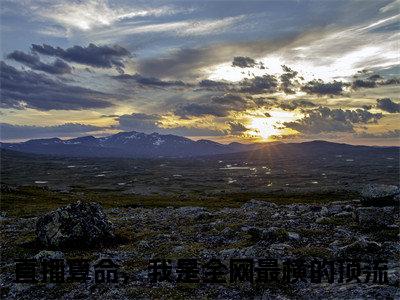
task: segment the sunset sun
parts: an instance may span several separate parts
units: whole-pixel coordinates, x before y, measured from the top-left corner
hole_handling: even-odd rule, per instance
[[[254,118],[251,123],[251,127],[256,133],[258,135],[264,139],[268,139],[271,135],[279,134],[279,130],[274,127],[273,125],[273,121],[268,119],[269,118]]]

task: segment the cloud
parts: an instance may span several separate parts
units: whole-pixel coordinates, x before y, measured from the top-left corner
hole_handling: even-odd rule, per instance
[[[296,92],[293,90],[294,86],[293,79],[295,79],[298,73],[299,72],[295,71],[288,67],[284,65],[282,65],[282,70],[283,68],[284,72],[280,77],[281,84],[280,85],[280,89],[286,93],[287,94],[293,94]]]
[[[191,79],[203,79],[207,73],[207,69],[220,64],[229,62],[232,57],[239,56],[245,56],[249,55],[260,56],[266,53],[275,51],[289,44],[294,40],[293,36],[283,38],[265,41],[261,41],[242,43],[230,43],[216,44],[205,47],[195,48],[183,48],[175,49],[166,55],[159,57],[154,57],[137,61],[137,69],[139,73],[148,76],[153,76],[161,78],[168,77],[166,78]]]
[[[49,64],[43,63],[38,55],[27,54],[21,51],[16,50],[6,56],[9,59],[11,59],[21,63],[29,67],[34,70],[39,70],[51,74],[62,74],[71,73],[72,69],[69,65],[60,59],[56,59],[53,63]]]
[[[347,84],[339,81],[335,81],[327,83],[326,83],[321,80],[312,80],[305,84],[301,89],[305,92],[309,94],[326,95],[339,95],[343,92],[343,88],[348,85]]]
[[[43,74],[36,73],[31,71],[20,71],[13,67],[8,65],[2,61],[0,64],[0,77],[1,87],[0,92],[2,101],[0,107],[7,108],[14,108],[18,109],[27,108],[32,108],[45,111],[54,109],[59,110],[77,110],[93,108],[104,108],[113,106],[113,104],[107,101],[111,96],[91,89],[66,84],[58,80],[54,80]]]
[[[241,87],[241,91],[253,94],[270,93],[272,93],[276,91],[278,84],[276,77],[272,75],[264,75],[262,76],[256,76],[252,78],[247,78],[243,79],[240,83]]]
[[[226,135],[226,131],[222,130],[206,128],[192,127],[180,126],[176,126],[178,127],[166,128],[160,129],[159,132],[163,134],[171,134],[183,136],[194,136],[192,137],[201,136],[222,136]]]
[[[58,47],[56,48],[46,44],[41,45],[33,44],[31,50],[36,53],[49,56],[53,56],[61,58],[68,61],[99,68],[110,68],[115,67],[118,69],[125,68],[123,60],[131,56],[130,52],[124,48],[118,45],[108,46],[107,45],[101,46],[97,46],[91,43],[87,47],[77,46],[78,45],[65,49]]]
[[[385,111],[391,113],[399,113],[400,111],[400,104],[398,103],[393,102],[391,99],[387,98],[383,98],[381,99],[377,99],[377,108],[382,109],[380,110]]]
[[[355,80],[352,84],[352,86],[354,89],[363,88],[373,88],[377,87],[377,84],[375,80],[367,80],[357,79],[359,80]]]
[[[47,126],[21,125],[16,125],[5,123],[0,123],[0,136],[1,140],[8,140],[30,138],[38,138],[66,136],[74,136],[78,134],[84,134],[104,130],[104,128],[96,126],[77,123],[67,123],[59,125]]]
[[[125,130],[133,130],[141,132],[148,133],[157,132],[161,125],[161,116],[154,114],[150,115],[142,113],[134,113],[122,115],[116,118],[116,120],[118,123],[117,128]]]
[[[250,57],[239,56],[235,56],[232,63],[232,66],[242,68],[251,68],[255,66],[257,64],[255,60]]]
[[[294,110],[298,108],[307,108],[314,107],[317,105],[312,102],[308,100],[293,100],[295,101],[281,103],[277,106],[284,110],[288,110],[290,111]]]
[[[217,81],[205,79],[206,80],[201,80],[198,84],[199,87],[202,88],[209,90],[224,91],[235,90],[235,86],[232,83],[224,81]]]
[[[377,74],[373,74],[366,78],[362,79],[357,79],[352,83],[352,87],[353,89],[364,88],[375,88],[380,86],[391,85],[395,85],[400,83],[400,79],[395,77],[384,79],[381,75]],[[355,77],[359,77],[357,74]],[[363,74],[363,72],[360,73]]]
[[[162,116],[155,114],[134,113],[118,116],[115,120],[119,123],[113,128],[129,131],[137,131],[147,133],[151,133],[155,132],[163,134],[172,134],[186,136],[221,136],[227,134],[222,130],[212,129],[208,128],[181,126],[169,127],[167,128],[163,126],[162,121]]]
[[[108,5],[107,1],[103,0],[90,0],[88,1],[83,1],[63,2],[53,1],[48,4],[49,8],[40,10],[38,14],[43,17],[54,21],[68,29],[77,29],[83,31],[89,31],[98,28],[106,27],[125,20],[131,20],[139,17],[152,16],[160,16],[176,13],[172,7],[163,6],[159,6],[155,8],[148,8],[132,7],[132,5],[124,7],[112,7]]]
[[[396,139],[400,138],[400,130],[396,129],[397,130],[392,130],[384,132],[377,133],[373,133],[365,132],[355,133],[353,136],[357,138],[374,139],[391,139],[395,138]]]
[[[211,96],[211,101],[214,103],[224,106],[228,106],[232,109],[243,109],[247,102],[246,101],[242,96],[237,94],[227,93],[228,94],[220,95],[216,95],[212,97]]]
[[[175,110],[174,114],[183,118],[187,118],[193,116],[199,117],[209,115],[217,117],[223,117],[228,116],[231,111],[240,111],[249,107],[253,104],[248,101],[240,95],[236,94],[227,93],[222,95],[215,95],[210,98],[210,102],[204,103],[193,103],[179,104]]]
[[[230,134],[235,135],[240,135],[249,130],[251,130],[250,129],[246,127],[246,126],[239,122],[228,122],[229,128],[230,126],[229,132]]]
[[[206,104],[191,103],[187,104],[179,105],[175,111],[174,110],[174,114],[183,118],[187,118],[191,116],[195,116],[199,117],[200,116],[210,115],[218,117],[223,117],[228,115],[228,110],[226,109],[221,109],[221,105],[210,104]]]
[[[336,23],[321,29],[312,30],[303,34],[293,43],[284,49],[279,53],[284,63],[290,65],[299,70],[304,69],[311,70],[316,78],[321,78],[326,81],[337,78],[350,78],[356,72],[365,68],[369,69],[380,70],[389,68],[398,65],[398,45],[395,38],[399,17],[395,15],[389,17],[376,15],[370,15],[370,17],[348,23],[344,26],[341,26]],[[360,8],[353,7],[350,11],[356,10]]]
[[[118,80],[128,83],[130,82],[134,82],[138,84],[146,86],[167,87],[186,87],[191,85],[179,80],[173,81],[169,81],[161,80],[157,78],[153,77],[145,77],[139,74],[130,75],[128,74],[119,74],[121,75],[114,76],[111,78]]]
[[[360,124],[375,123],[382,118],[382,114],[378,113],[374,114],[364,109],[348,110],[336,109],[332,109],[325,107],[320,107],[313,110],[307,111],[306,115],[302,119],[292,122],[287,122],[283,124],[287,127],[293,129],[301,133],[308,134],[316,134],[326,132],[353,132],[355,124]]]
[[[400,4],[400,0],[397,0],[393,1],[383,7],[382,7],[378,10],[382,13],[385,13],[393,11],[398,12],[398,8]]]
[[[140,38],[147,34],[161,34],[173,38],[182,37],[180,38],[194,37],[206,35],[208,36],[220,34],[233,27],[238,25],[241,21],[247,17],[243,15],[239,15],[234,17],[228,17],[220,19],[192,19],[175,21],[161,22],[160,21],[132,22],[121,23],[107,29],[100,30],[88,34],[89,39],[92,39],[110,41],[131,37],[134,35]]]
[[[157,76],[158,74],[162,77],[191,77],[193,74],[198,72],[196,70],[218,62],[220,58],[216,57],[214,58],[210,57],[211,53],[203,49],[181,49],[172,53],[169,57],[163,58],[156,58],[146,59],[138,62],[138,71],[142,74],[153,76]]]

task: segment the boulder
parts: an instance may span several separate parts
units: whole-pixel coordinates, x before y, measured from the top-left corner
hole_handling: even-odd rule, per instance
[[[44,245],[50,247],[91,246],[95,244],[101,243],[114,236],[112,224],[108,220],[101,206],[97,203],[85,203],[77,202],[77,203],[62,207],[43,216],[38,219],[36,225],[36,232],[38,240]]]
[[[378,229],[381,227],[386,227],[392,225],[394,222],[395,212],[393,207],[361,207],[356,210],[356,220],[360,226],[366,228],[370,228],[374,227]]]
[[[361,255],[368,255],[375,254],[381,251],[383,246],[379,243],[373,241],[369,241],[364,238],[359,238],[358,240],[350,244],[345,246],[338,249],[337,255],[338,257],[349,258],[358,257]]]
[[[60,251],[54,251],[42,250],[37,254],[33,257],[40,262],[54,259],[64,260],[65,258],[64,253]]]
[[[281,228],[274,227],[270,227],[262,232],[262,239],[267,241],[274,242],[281,242],[285,241],[289,239],[289,234],[285,229]]]
[[[400,188],[396,186],[392,185],[373,184],[369,184],[362,189],[361,194],[361,203],[366,206],[379,206],[398,205],[400,198]]]

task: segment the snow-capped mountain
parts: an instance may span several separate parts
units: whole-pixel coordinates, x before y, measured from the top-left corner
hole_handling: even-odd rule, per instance
[[[122,132],[109,136],[97,138],[92,136],[88,136],[65,140],[57,138],[31,140],[19,143],[2,143],[1,147],[5,149],[40,154],[47,154],[69,156],[94,157],[181,157],[231,153],[249,150],[259,148],[261,145],[248,145],[237,143],[226,145],[207,140],[194,141],[184,137],[173,135],[162,135],[157,133],[147,134],[133,131],[131,132]]]

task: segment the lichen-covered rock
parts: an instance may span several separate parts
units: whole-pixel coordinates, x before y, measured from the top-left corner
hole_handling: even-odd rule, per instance
[[[379,226],[388,226],[394,223],[394,217],[395,213],[393,207],[361,207],[356,210],[356,218],[359,225],[363,227],[368,228],[374,227],[379,228]]]
[[[63,252],[59,251],[54,251],[42,250],[37,254],[33,257],[39,261],[43,261],[55,259],[59,259],[63,260],[65,257]]]
[[[367,254],[368,255],[372,255],[379,252],[382,248],[381,244],[373,241],[369,241],[364,238],[361,238],[356,241],[350,244],[345,246],[338,249],[337,255],[340,257],[350,258],[353,257],[357,257],[361,255]]]
[[[275,242],[281,242],[285,241],[289,239],[289,235],[287,231],[285,229],[281,228],[273,227],[271,227],[266,230],[263,231],[262,236],[263,239],[268,241]]]
[[[36,233],[39,241],[46,246],[54,247],[77,246],[89,246],[103,242],[107,239],[113,237],[113,230],[112,225],[108,220],[101,206],[96,203],[84,203],[78,202],[61,208],[42,216],[37,220],[36,227]]]
[[[400,197],[400,188],[396,186],[392,185],[372,184],[368,184],[370,185],[365,186],[361,192],[361,197],[362,195],[361,202],[362,204],[368,206],[380,206],[395,205],[399,203]]]

